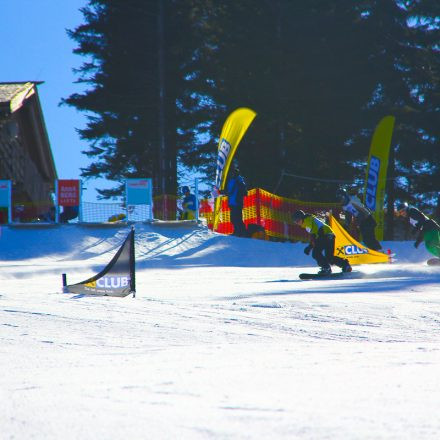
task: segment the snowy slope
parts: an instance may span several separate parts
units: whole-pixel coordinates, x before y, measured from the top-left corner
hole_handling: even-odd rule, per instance
[[[414,250],[411,243],[386,243],[396,254],[397,261],[390,265],[357,266],[358,275],[339,281],[299,281],[299,272],[316,270],[312,258],[304,255],[302,244],[273,243],[218,235],[205,229],[146,225],[136,226],[137,298],[82,297],[61,294],[61,273],[67,273],[69,283],[79,282],[101,270],[113,256],[129,231],[127,227],[99,228],[67,225],[43,229],[2,228],[0,240],[0,370],[0,423],[3,439],[74,439],[270,439],[434,439],[440,436],[440,421],[436,413],[440,403],[440,269],[423,264],[430,255],[423,249]]]

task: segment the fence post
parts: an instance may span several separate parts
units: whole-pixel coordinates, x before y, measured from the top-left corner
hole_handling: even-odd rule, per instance
[[[9,195],[8,194],[9,200],[8,217],[8,223],[11,224],[12,222],[12,183],[10,179],[9,181],[9,187],[8,191]]]
[[[59,179],[55,180],[55,201],[56,199],[55,208],[55,223],[58,224],[59,222],[59,212],[60,208],[59,201],[59,189],[58,180]]]
[[[199,200],[198,183],[199,178],[195,178],[195,190],[196,208],[196,220],[198,223],[199,219]]]
[[[9,224],[12,223],[12,189],[11,180],[0,180],[0,207],[5,208],[7,208],[8,212],[7,217],[7,221]]]
[[[256,188],[256,194],[255,192],[256,198],[256,202],[255,200],[256,206],[256,216],[257,224],[261,226],[261,212],[260,193],[260,188]]]
[[[79,201],[78,221],[81,223],[83,219],[83,215],[82,198],[82,191],[83,189],[82,182],[83,181],[79,180],[79,192],[78,199],[79,197],[78,203]]]

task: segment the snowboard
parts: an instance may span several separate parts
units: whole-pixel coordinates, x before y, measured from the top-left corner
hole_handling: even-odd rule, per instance
[[[345,276],[349,276],[354,273],[352,272],[333,272],[328,274],[308,273],[300,273],[299,278],[303,280],[328,279],[336,279],[341,278]]]
[[[427,263],[428,265],[433,266],[440,266],[440,258],[432,258],[427,261]]]

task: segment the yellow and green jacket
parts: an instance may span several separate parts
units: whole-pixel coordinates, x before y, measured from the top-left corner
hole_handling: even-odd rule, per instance
[[[324,235],[329,234],[334,234],[333,230],[325,223],[313,215],[310,214],[305,217],[301,226],[303,228],[310,234],[315,238],[322,234]]]

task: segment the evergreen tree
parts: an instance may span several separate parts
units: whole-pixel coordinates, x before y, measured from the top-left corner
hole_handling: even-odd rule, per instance
[[[259,114],[238,149],[237,158],[250,187],[262,187],[271,191],[276,187],[279,194],[309,200],[332,201],[339,180],[363,185],[367,157],[373,129],[382,117],[388,114],[396,116],[390,174],[395,179],[388,191],[389,199],[404,198],[408,193],[437,192],[439,179],[429,179],[430,172],[439,177],[436,114],[438,107],[438,10],[434,2],[409,0],[341,0],[337,2],[276,0],[149,0],[91,0],[83,11],[86,22],[69,34],[79,45],[76,52],[91,59],[79,68],[80,80],[94,87],[86,92],[70,96],[64,102],[89,113],[89,123],[79,134],[91,142],[87,153],[95,162],[83,171],[85,177],[99,176],[120,182],[126,176],[154,176],[156,190],[175,193],[177,164],[206,174],[208,181],[213,182],[218,137],[226,117],[237,107],[248,106]],[[311,179],[280,179],[284,171]],[[100,192],[105,197],[121,193],[121,187]]]
[[[165,67],[170,57],[165,54],[166,38],[163,31],[163,47],[159,47],[159,25],[166,15],[165,10],[160,18],[159,1],[128,0],[123,2],[117,0],[90,0],[88,7],[81,9],[86,21],[68,34],[78,45],[74,52],[89,59],[77,71],[80,77],[78,82],[87,84],[92,87],[82,94],[74,94],[62,101],[88,114],[87,127],[79,130],[80,138],[90,141],[90,148],[84,153],[95,161],[81,171],[84,177],[102,177],[120,183],[114,189],[98,190],[103,199],[122,194],[124,177],[154,177],[155,190],[176,193],[175,112],[175,91],[173,87],[164,88],[167,81]],[[160,146],[165,146],[165,152],[161,153]],[[167,117],[167,126],[163,123]],[[171,71],[175,66],[169,65]]]
[[[195,110],[200,116],[199,126],[210,127],[206,138],[213,143],[209,136],[220,132],[221,125],[231,111],[240,106],[248,106],[257,111],[258,116],[243,140],[236,156],[251,185],[273,190],[283,169],[317,178],[313,185],[308,181],[283,181],[278,191],[282,194],[322,200],[323,190],[334,192],[334,187],[318,180],[335,178],[335,171],[349,179],[353,177],[353,168],[341,162],[341,152],[345,141],[361,124],[354,116],[373,91],[374,84],[365,73],[368,61],[364,59],[357,40],[353,36],[356,30],[356,14],[350,1],[338,2],[338,7],[320,2],[261,1],[257,2],[248,0],[231,3],[224,0],[215,2],[215,6],[207,2],[199,2],[199,10],[204,24],[199,30],[206,49],[197,53],[194,86],[190,88],[193,99],[191,112]],[[190,123],[188,132],[198,133]]]
[[[271,2],[262,1],[216,2],[196,2],[204,24],[198,29],[207,47],[197,55],[191,89],[192,106],[188,113],[200,115],[196,126],[188,124],[188,131],[196,138],[200,127],[208,127],[206,139],[213,141],[209,136],[220,132],[221,124],[233,109],[245,104],[257,111],[258,116],[243,140],[237,156],[251,185],[273,189],[283,169],[313,180],[284,180],[279,187],[278,193],[314,200],[332,200],[337,180],[352,181],[362,187],[365,177],[366,161],[374,128],[384,115],[393,114],[397,118],[391,162],[390,176],[398,181],[405,173],[405,165],[412,164],[415,156],[410,152],[422,144],[423,123],[419,118],[430,120],[420,113],[420,106],[428,101],[420,98],[422,90],[433,91],[435,75],[426,75],[426,69],[432,72],[436,57],[427,58],[422,40],[427,37],[426,29],[410,25],[411,13],[424,2],[370,1],[345,1],[324,3],[319,1],[296,2],[278,0]],[[432,6],[429,12],[425,7],[423,18],[436,16]],[[409,168],[406,174],[417,174],[417,182],[422,182],[422,175]],[[205,87],[194,93],[202,83]]]
[[[437,168],[433,146],[438,138],[431,130],[427,129],[427,122],[434,118],[436,104],[431,93],[436,90],[434,70],[438,70],[438,50],[435,46],[433,35],[436,31],[433,27],[421,26],[415,18],[422,2],[411,1],[399,2],[391,1],[369,1],[361,2],[361,15],[366,38],[370,43],[367,54],[369,61],[369,72],[376,84],[374,92],[363,110],[364,121],[378,120],[385,115],[390,114],[396,116],[396,124],[393,137],[388,174],[389,179],[387,187],[387,237],[392,238],[393,215],[395,200],[407,200],[421,194],[420,190],[426,195],[426,189],[421,184],[428,179],[432,184],[431,173]],[[432,22],[434,16],[423,15],[422,21]]]
[[[415,127],[413,128],[416,147],[416,151],[407,154],[408,159],[412,154],[412,159],[406,160],[404,164],[408,179],[406,189],[410,190],[414,201],[420,205],[422,209],[426,208],[431,211],[440,209],[440,150],[439,146],[440,132],[439,115],[440,109],[440,31],[440,2],[424,1],[405,2],[405,7],[407,11],[409,23],[414,32],[414,38],[413,43],[418,54],[418,60],[412,60],[412,68],[417,73],[411,85],[414,104],[413,120]]]

